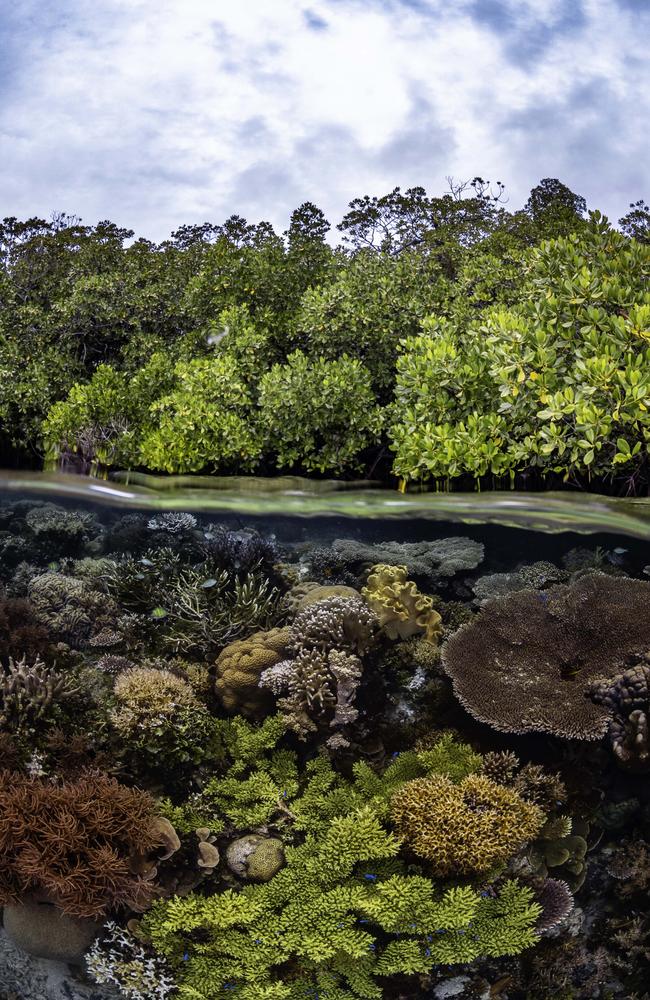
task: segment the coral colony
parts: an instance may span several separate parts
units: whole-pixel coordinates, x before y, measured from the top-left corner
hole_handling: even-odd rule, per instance
[[[0,890],[6,936],[23,954],[66,962],[77,988],[110,989],[131,1000],[159,998],[266,1000],[414,1000],[425,997],[501,995],[510,999],[640,996],[650,951],[644,904],[650,882],[648,834],[650,583],[598,548],[564,548],[554,560],[506,561],[485,542],[457,535],[415,542],[318,536],[311,542],[284,542],[188,514],[92,514],[33,499],[2,504],[0,736],[4,769],[0,786]]]

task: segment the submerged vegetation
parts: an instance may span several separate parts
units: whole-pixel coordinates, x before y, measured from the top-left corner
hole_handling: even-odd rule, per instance
[[[559,540],[545,559],[518,560],[490,540],[442,535],[403,542],[372,532],[336,538],[336,526],[283,540],[187,513],[91,514],[36,499],[0,503],[0,747],[3,759],[0,826],[0,902],[4,907],[4,934],[24,952],[65,961],[96,988],[109,984],[128,1000],[160,998],[265,1000],[411,1000],[499,996],[509,1000],[619,1000],[642,994],[648,974],[649,823],[650,603],[640,561],[622,549],[574,548]]]
[[[616,229],[561,182],[546,178],[533,189],[523,210],[507,211],[502,187],[477,178],[432,198],[421,188],[355,199],[339,225],[343,243],[335,249],[326,240],[330,224],[311,202],[299,206],[281,237],[265,222],[253,225],[234,215],[222,225],[183,226],[158,246],[104,221],[90,228],[72,217],[4,221],[0,230],[0,443],[5,463],[45,461],[89,469],[119,467],[168,472],[286,472],[399,479],[448,487],[520,484],[538,486],[566,483],[618,493],[642,493],[648,486],[647,450],[650,433],[650,304],[647,206],[638,201]]]

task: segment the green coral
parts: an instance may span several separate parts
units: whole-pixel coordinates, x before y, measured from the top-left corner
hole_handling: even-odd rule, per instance
[[[541,910],[530,889],[509,881],[494,898],[485,897],[469,887],[456,887],[441,893],[427,877],[397,873],[382,874],[382,863],[396,858],[400,843],[386,830],[368,806],[332,821],[318,838],[310,835],[299,847],[287,848],[287,865],[266,884],[246,886],[240,893],[230,890],[206,898],[195,895],[155,903],[142,922],[143,933],[176,970],[180,997],[207,1000],[226,988],[237,998],[275,997],[299,1000],[311,989],[349,1000],[381,1000],[383,993],[375,977],[403,972],[428,972],[438,963],[468,962],[482,955],[516,954],[536,941],[534,924]],[[291,978],[283,974],[289,964],[294,969]]]
[[[412,636],[422,634],[431,643],[436,643],[442,632],[441,617],[434,609],[432,600],[419,592],[414,582],[407,580],[407,567],[377,564],[371,570],[362,593],[368,604],[377,615],[385,633],[391,639],[406,639]]]

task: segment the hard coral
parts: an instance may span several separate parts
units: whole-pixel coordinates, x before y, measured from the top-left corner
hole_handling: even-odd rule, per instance
[[[392,796],[391,813],[397,833],[418,856],[427,860],[436,874],[442,876],[457,872],[465,874],[483,873],[504,862],[539,831],[544,821],[544,814],[539,807],[522,799],[517,793],[494,782],[482,775],[471,774],[456,784],[446,775],[433,775],[407,782]]]
[[[152,851],[158,843],[154,828],[155,803],[146,793],[121,785],[115,780],[97,772],[89,772],[77,780],[61,784],[35,777],[5,771],[0,774],[0,904],[14,904],[29,896],[55,903],[64,913],[74,917],[99,916],[118,906],[144,907],[154,894],[152,884],[132,874],[129,861],[138,852]]]
[[[44,720],[50,715],[58,703],[76,693],[77,689],[73,681],[42,662],[38,657],[30,663],[24,655],[21,660],[15,661],[10,658],[8,667],[0,671],[0,729],[7,729],[14,732],[28,730]]]
[[[118,613],[117,607],[110,597],[94,589],[83,580],[56,572],[48,572],[35,577],[30,583],[29,596],[34,606],[38,622],[49,629],[53,640],[63,641],[76,648],[83,648],[93,636],[114,623]]]
[[[4,597],[0,595],[0,662],[7,663],[9,658],[25,655],[29,658],[46,655],[51,643],[50,636],[46,627],[39,623],[33,605],[23,598]]]
[[[362,593],[368,604],[375,612],[386,635],[392,639],[404,639],[422,633],[429,642],[435,643],[442,633],[441,616],[433,608],[432,600],[419,592],[414,582],[407,580],[407,570],[405,566],[394,566],[379,564],[373,567]]]
[[[615,677],[593,682],[590,689],[591,698],[597,703],[604,706],[611,714],[608,735],[614,753],[621,766],[634,771],[650,771],[650,735],[649,726],[650,704],[650,653],[646,653]]]
[[[472,622],[460,628],[445,644],[442,651],[442,664],[451,678],[457,698],[472,716],[500,731],[516,733],[540,731],[567,738],[598,740],[606,730],[612,714],[607,707],[595,704],[588,697],[589,684],[598,677],[615,677],[625,659],[650,647],[650,584],[641,581],[594,574],[580,578],[569,586],[557,586],[543,592],[524,591],[488,602]]]
[[[291,639],[291,634],[289,628],[278,628],[267,631],[257,632],[245,639],[235,641],[224,648],[217,659],[215,689],[225,709],[231,713],[237,712],[249,717],[257,717],[272,705],[270,694],[259,686],[260,677],[263,671],[274,666],[286,656]]]

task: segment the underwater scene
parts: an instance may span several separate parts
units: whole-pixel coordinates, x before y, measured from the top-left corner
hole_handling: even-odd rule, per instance
[[[4,908],[0,950],[0,1000],[222,1000],[628,1000],[648,998],[650,975],[650,525],[647,502],[514,494],[419,496],[346,487],[305,489],[299,480],[228,489],[159,491],[146,476],[138,482],[15,474],[0,481],[0,904]]]

